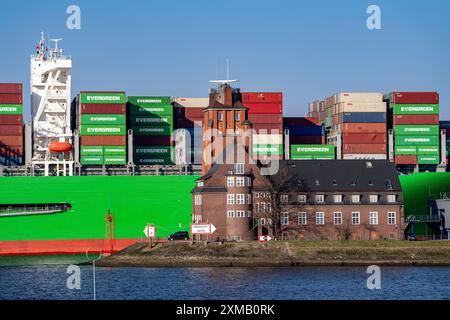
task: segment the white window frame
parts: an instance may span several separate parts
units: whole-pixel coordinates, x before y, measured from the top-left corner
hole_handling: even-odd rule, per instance
[[[254,204],[255,212],[258,213],[260,212],[260,204],[261,203],[257,202]]]
[[[288,203],[289,201],[289,195],[285,194],[281,194],[283,195],[280,195],[280,201],[283,203]]]
[[[227,187],[234,187],[235,185],[235,178],[233,177],[227,177]]]
[[[369,212],[369,224],[372,225],[378,225],[378,212],[374,212],[376,211],[372,212]]]
[[[217,117],[218,121],[223,121],[223,112],[221,111],[219,111]]]
[[[252,185],[252,181],[251,177],[246,177],[246,179],[247,187],[251,187]]]
[[[235,165],[234,163],[234,168],[235,174],[244,174],[245,168],[245,167],[243,163],[236,163]]]
[[[343,201],[343,195],[333,195],[333,199],[334,203],[342,203]]]
[[[200,194],[196,194],[194,197],[194,204],[200,206],[198,205],[202,205],[202,195]]]
[[[324,212],[316,212],[315,221],[316,219],[316,225],[324,225],[325,223],[325,216]]]
[[[258,192],[253,193],[255,194],[255,198],[260,198],[260,193]]]
[[[298,195],[298,202],[301,203],[306,203],[307,199],[307,196],[303,194],[302,195]]]
[[[394,194],[391,194],[387,195],[387,202],[390,203],[396,203],[397,197],[398,196]]]
[[[239,205],[245,204],[245,194],[236,194],[236,204]]]
[[[298,225],[307,225],[307,213],[305,212],[299,212],[298,215]]]
[[[369,203],[378,203],[379,199],[379,196],[375,194],[371,194],[370,196],[369,194]]]
[[[253,216],[253,212],[250,210],[248,210],[247,213],[247,218],[252,218]]]
[[[260,202],[260,212],[264,212],[262,213],[266,212],[266,203],[264,202]]]
[[[361,221],[360,216],[360,212],[352,212],[352,225],[360,225]],[[357,224],[356,222],[357,220]]]
[[[247,199],[247,204],[252,204],[252,194],[248,194],[246,195]]]
[[[333,221],[334,225],[342,225],[343,218],[342,213],[343,212],[334,212],[333,215]]]
[[[316,203],[324,203],[325,201],[325,195],[321,194],[317,194],[315,197]]]
[[[397,223],[397,212],[396,212],[391,211],[387,213],[387,224],[390,225],[396,225]],[[390,216],[393,215],[393,217]]]
[[[235,218],[235,210],[228,210],[227,213],[227,218]]]
[[[230,205],[234,205],[235,203],[235,195],[233,194],[227,194],[227,204]]]
[[[282,212],[281,215],[280,220],[280,224],[283,225],[289,225],[289,213],[287,212]]]
[[[361,201],[361,195],[357,194],[353,194],[352,196],[351,194],[351,202],[354,203],[360,203]],[[357,200],[357,201],[355,200],[356,198]]]
[[[245,218],[245,211],[241,210],[237,210],[239,211],[236,211],[236,217],[239,218]]]
[[[236,187],[245,187],[245,177],[236,177]]]
[[[272,212],[271,207],[271,203],[269,202],[267,203],[266,204],[266,209],[268,213],[271,213]]]

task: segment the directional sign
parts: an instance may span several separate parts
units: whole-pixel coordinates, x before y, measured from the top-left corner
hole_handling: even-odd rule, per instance
[[[270,236],[266,235],[261,235],[263,236],[259,236],[259,241],[262,242],[267,242],[271,240],[272,238]]]
[[[147,238],[154,238],[156,235],[156,227],[151,225],[147,225],[144,230],[144,232]]]
[[[214,225],[212,224],[191,224],[191,232],[194,236],[196,234],[198,235],[202,235],[200,234],[206,235],[213,234],[216,229]]]

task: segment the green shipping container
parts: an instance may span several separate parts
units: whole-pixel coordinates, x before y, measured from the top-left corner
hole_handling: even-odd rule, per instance
[[[130,124],[134,126],[137,125],[137,126],[150,125],[167,125],[172,126],[173,124],[173,116],[161,116],[161,117],[156,115],[152,116],[146,115],[148,116],[130,116]]]
[[[126,102],[126,97],[125,93],[112,93],[91,92],[89,93],[80,93],[80,102],[86,104],[125,104]]]
[[[439,126],[437,125],[396,125],[398,126],[394,126],[394,128],[395,134],[400,135],[438,135],[439,133]]]
[[[291,159],[294,160],[313,160],[314,155],[301,154],[297,154],[295,155],[291,155]]]
[[[395,155],[416,155],[417,153],[417,147],[415,146],[395,146],[395,150],[394,151]]]
[[[168,136],[172,135],[173,131],[173,127],[171,126],[135,126],[131,129],[133,129],[133,135],[155,136]]]
[[[395,139],[395,144],[399,146],[408,146],[415,145],[420,146],[418,145],[427,146],[434,146],[439,144],[439,136],[396,136]]]
[[[419,114],[439,114],[439,104],[395,104],[394,106],[393,104],[393,109],[394,115],[398,115]]]
[[[329,154],[334,155],[335,153],[335,146],[333,145],[291,145],[291,156],[295,155],[312,154]]]
[[[151,115],[155,115],[162,116],[166,115],[173,116],[173,107],[172,105],[150,106],[140,106],[130,103],[129,102],[127,106],[130,115],[138,115],[142,116]]]
[[[19,115],[23,114],[23,106],[19,104],[0,104],[0,115]]]
[[[126,155],[126,146],[104,146],[103,148],[105,157],[106,156],[109,155]]]
[[[171,160],[170,158],[162,157],[155,157],[151,158],[147,157],[133,157],[135,158],[133,160],[135,164],[140,165],[172,165],[174,164]]]
[[[333,155],[329,155],[323,154],[325,155],[313,155],[313,159],[316,160],[334,160],[335,158],[335,156]]]
[[[282,155],[283,153],[283,146],[282,144],[272,145],[258,145],[254,144],[252,149],[254,154],[261,155]]]
[[[162,105],[164,106],[171,105],[171,100],[169,96],[128,96],[128,102],[136,105],[143,106],[149,106]]]
[[[81,124],[84,125],[86,124],[91,125],[125,125],[126,123],[126,119],[125,115],[115,114],[82,114],[81,117]]]
[[[81,146],[80,150],[80,154],[81,156],[86,155],[103,155],[104,149],[104,147],[102,146]]]
[[[126,126],[124,125],[117,125],[103,126],[85,125],[81,125],[80,130],[80,135],[85,136],[115,136],[126,135]]]
[[[135,146],[134,149],[134,155],[138,157],[141,156],[151,156],[166,157],[170,157],[172,152],[173,147],[167,146]]]
[[[418,164],[438,164],[440,163],[438,155],[419,155],[418,158]]]
[[[418,154],[421,155],[439,155],[440,153],[440,147],[438,146],[418,146]]]
[[[105,155],[104,158],[104,164],[107,165],[125,165],[127,160],[125,155],[108,155],[110,156]]]
[[[95,155],[97,156],[81,156],[80,159],[81,164],[86,165],[103,165],[104,157],[100,155]]]

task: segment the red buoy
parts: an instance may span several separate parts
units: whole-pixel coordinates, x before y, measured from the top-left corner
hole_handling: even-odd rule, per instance
[[[64,142],[54,141],[49,144],[49,150],[52,152],[68,152],[72,151],[72,144],[68,142]]]

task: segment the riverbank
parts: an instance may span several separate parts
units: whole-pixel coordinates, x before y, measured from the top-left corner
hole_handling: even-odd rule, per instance
[[[373,264],[387,266],[450,266],[450,241],[432,241],[422,242],[400,241],[274,241],[269,243],[249,242],[212,243],[198,242],[194,243],[184,242],[158,244],[151,248],[148,243],[139,243],[127,248],[116,254],[102,258],[98,263],[99,266],[110,267],[128,267],[132,266],[141,267],[277,267],[300,266],[364,266]]]

